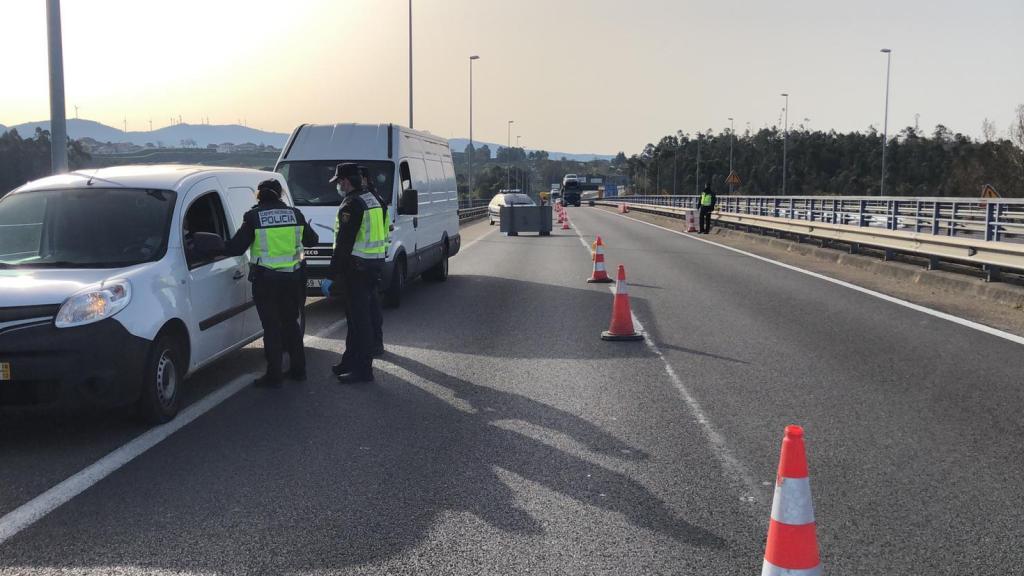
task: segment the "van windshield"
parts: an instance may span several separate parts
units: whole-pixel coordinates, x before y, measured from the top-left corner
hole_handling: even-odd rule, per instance
[[[176,194],[170,191],[158,190],[89,188],[15,193],[0,199],[0,268],[38,268],[49,267],[116,268],[157,260],[165,254]]]
[[[342,199],[335,186],[329,183],[338,164],[349,160],[330,161],[287,161],[279,164],[277,170],[286,180],[295,206],[339,206]],[[351,161],[367,168],[370,174],[372,184],[386,202],[391,200],[394,177],[394,163],[390,161],[359,161]]]

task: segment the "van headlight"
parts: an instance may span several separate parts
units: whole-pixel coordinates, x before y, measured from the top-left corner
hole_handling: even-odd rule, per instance
[[[118,280],[106,283],[98,287],[89,288],[69,297],[60,308],[55,320],[56,327],[63,328],[79,326],[96,322],[113,316],[125,308],[131,300],[131,286],[127,280]]]

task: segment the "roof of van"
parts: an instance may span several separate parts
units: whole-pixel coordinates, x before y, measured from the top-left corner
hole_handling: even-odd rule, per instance
[[[60,175],[51,176],[30,182],[16,190],[20,192],[32,190],[85,187],[90,178],[97,187],[115,187],[176,190],[184,180],[192,176],[230,172],[261,172],[253,169],[202,166],[194,165],[129,165],[96,169],[85,169]]]
[[[282,153],[281,160],[326,160],[333,161],[354,160],[388,160],[389,128],[394,128],[392,147],[392,155],[397,154],[398,149],[409,145],[403,141],[410,136],[419,143],[433,145],[438,149],[433,152],[450,154],[447,140],[423,131],[414,130],[391,124],[374,124],[341,123],[337,124],[305,124],[296,129]]]

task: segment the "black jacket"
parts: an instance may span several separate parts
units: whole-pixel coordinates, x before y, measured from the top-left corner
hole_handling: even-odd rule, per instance
[[[338,213],[338,228],[329,270],[329,277],[335,279],[349,271],[353,263],[352,250],[354,246],[355,240],[362,223],[363,216],[367,209],[366,203],[359,197],[368,191],[363,189],[361,190],[353,190],[344,197]]]

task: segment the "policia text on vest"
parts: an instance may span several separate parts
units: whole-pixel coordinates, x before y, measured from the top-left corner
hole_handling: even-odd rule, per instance
[[[283,351],[288,351],[290,362],[289,377],[295,380],[306,380],[306,368],[300,321],[300,316],[305,303],[305,280],[303,270],[303,246],[314,247],[319,239],[300,211],[285,204],[281,199],[282,187],[276,179],[259,183],[258,199],[259,203],[244,215],[242,224],[236,235],[225,245],[224,253],[235,257],[249,249],[250,261],[249,278],[252,282],[253,297],[264,332],[264,353],[267,365],[265,375],[255,381],[256,386],[281,386]]]
[[[373,325],[370,312],[373,305],[372,292],[377,289],[387,250],[387,229],[385,224],[383,208],[374,195],[364,188],[358,166],[353,163],[339,164],[332,180],[344,196],[336,221],[336,235],[328,279],[342,284],[346,293],[345,309],[348,319],[345,351],[340,363],[332,367],[342,384],[373,381],[372,360],[375,345]]]

